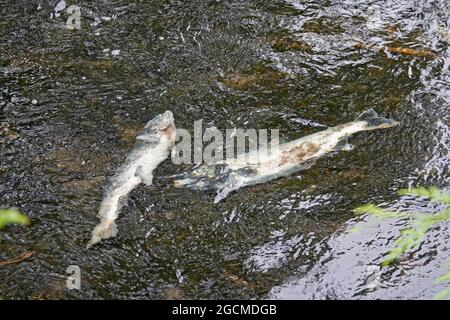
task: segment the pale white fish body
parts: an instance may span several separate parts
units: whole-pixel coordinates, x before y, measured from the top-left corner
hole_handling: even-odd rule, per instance
[[[174,181],[174,187],[188,187],[202,190],[213,189],[217,190],[216,203],[224,198],[232,191],[244,186],[248,186],[266,182],[276,178],[289,175],[300,170],[309,168],[315,160],[324,156],[331,152],[350,148],[346,138],[357,132],[393,127],[399,122],[381,117],[371,108],[362,114],[354,121],[327,129],[277,146],[269,151],[263,150],[256,150],[240,155],[233,159],[229,159],[212,164],[206,164],[197,168],[185,178]],[[218,165],[221,169],[218,173],[215,169]]]
[[[254,150],[248,153],[239,155],[234,159],[223,161],[222,163],[227,165],[232,170],[237,170],[248,166],[258,168],[258,180],[264,180],[264,178],[279,175],[283,175],[284,172],[288,172],[299,165],[299,159],[295,159],[295,156],[285,158],[283,162],[283,155],[291,153],[293,149],[310,144],[312,146],[317,146],[314,151],[304,153],[300,162],[305,162],[322,157],[335,150],[337,145],[346,137],[363,130],[366,123],[362,121],[355,121],[319,132],[282,144],[273,147],[269,152],[265,149],[259,150]],[[247,180],[243,177],[246,181],[245,185],[249,185],[249,181],[254,179],[249,176]]]
[[[115,178],[117,187],[110,191],[102,201],[101,208],[107,208],[99,211],[99,217],[109,220],[116,220],[121,209],[120,200],[124,198],[136,187],[143,182],[147,185],[151,185],[153,177],[153,170],[168,157],[169,151],[168,146],[172,145],[166,137],[163,137],[162,141],[154,148],[149,148],[143,151],[137,159],[136,159],[122,171],[119,171],[118,176]],[[117,183],[121,181],[125,182],[123,184]],[[139,170],[143,171],[139,174]]]
[[[103,239],[107,239],[113,237],[117,234],[117,228],[115,222],[123,205],[125,204],[128,194],[142,182],[148,185],[152,185],[153,175],[153,170],[162,162],[167,158],[175,142],[176,134],[176,130],[172,113],[168,111],[157,116],[153,120],[149,121],[141,133],[136,139],[136,143],[128,155],[124,164],[117,170],[105,192],[104,197],[101,203],[98,215],[100,219],[100,223],[95,227],[92,233],[92,237],[87,247],[89,247]]]

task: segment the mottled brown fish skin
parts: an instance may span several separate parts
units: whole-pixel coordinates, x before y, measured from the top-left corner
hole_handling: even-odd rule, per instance
[[[305,160],[303,159],[309,158],[314,154],[320,149],[319,145],[315,143],[308,142],[298,146],[296,146],[290,149],[283,152],[279,165],[280,166],[282,166],[290,162],[299,163],[300,163]]]

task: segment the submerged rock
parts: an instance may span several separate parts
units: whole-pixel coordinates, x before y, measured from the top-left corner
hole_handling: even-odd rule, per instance
[[[247,90],[253,87],[262,86],[272,86],[276,84],[287,76],[287,74],[281,71],[268,67],[260,65],[254,65],[251,69],[236,73],[227,75],[218,80],[222,83],[227,87],[239,90]]]
[[[312,50],[309,44],[295,39],[293,35],[289,34],[273,34],[267,38],[269,43],[274,50],[279,52],[292,51],[297,51],[311,53]]]
[[[1,122],[0,125],[0,137],[3,136],[7,138],[7,139],[14,140],[20,137],[20,136],[10,123],[5,122]]]

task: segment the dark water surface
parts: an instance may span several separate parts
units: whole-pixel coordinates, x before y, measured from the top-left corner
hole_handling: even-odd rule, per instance
[[[0,268],[0,298],[146,298],[155,299],[178,298],[430,298],[444,287],[432,283],[450,257],[448,224],[433,229],[422,246],[398,263],[381,271],[380,286],[367,290],[367,267],[378,265],[402,227],[401,221],[389,221],[355,234],[345,231],[357,223],[352,209],[369,202],[403,210],[437,210],[423,202],[396,196],[397,189],[419,185],[450,186],[450,62],[449,39],[450,13],[448,1],[292,1],[129,1],[125,0],[67,1],[81,7],[81,30],[67,30],[65,9],[55,16],[54,7],[64,7],[57,1],[0,0],[0,207],[17,207],[33,219],[30,227],[11,227],[0,233],[0,261],[31,251],[34,259]],[[89,251],[85,249],[95,223],[105,179],[122,162],[133,143],[137,130],[155,115],[169,109],[174,113],[177,127],[192,129],[194,120],[204,119],[204,126],[223,128],[279,128],[282,139],[289,140],[349,121],[370,107],[401,122],[397,128],[358,134],[350,140],[357,148],[319,161],[309,171],[235,192],[219,204],[213,204],[214,194],[172,189],[157,180],[155,186],[135,188],[118,221],[119,235]],[[64,290],[67,266],[76,265],[81,268],[82,290]],[[420,50],[435,53],[426,57],[382,52],[370,45]],[[155,176],[164,176],[190,168],[165,161],[156,171]]]

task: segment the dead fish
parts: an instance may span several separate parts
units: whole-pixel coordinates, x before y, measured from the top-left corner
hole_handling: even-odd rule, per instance
[[[335,151],[352,149],[348,143],[347,138],[351,135],[358,132],[387,128],[399,125],[397,121],[381,117],[372,109],[364,112],[354,121],[324,130],[278,146],[272,150],[256,150],[236,156],[236,158],[198,166],[192,172],[181,174],[181,178],[174,180],[174,187],[186,187],[196,190],[216,190],[217,194],[214,200],[215,204],[225,198],[229,193],[242,187],[268,182],[276,178],[289,175],[295,172],[309,168],[315,160]]]
[[[147,185],[151,185],[153,178],[153,172],[156,167],[168,157],[176,139],[176,130],[172,112],[168,111],[158,115],[147,123],[143,130],[137,137],[134,146],[128,155],[124,164],[120,167],[112,178],[104,193],[103,199],[101,203],[98,215],[100,219],[100,223],[94,228],[88,248],[104,239],[114,237],[117,233],[117,228],[115,222],[119,214],[120,210],[126,202],[128,194],[142,182]]]

